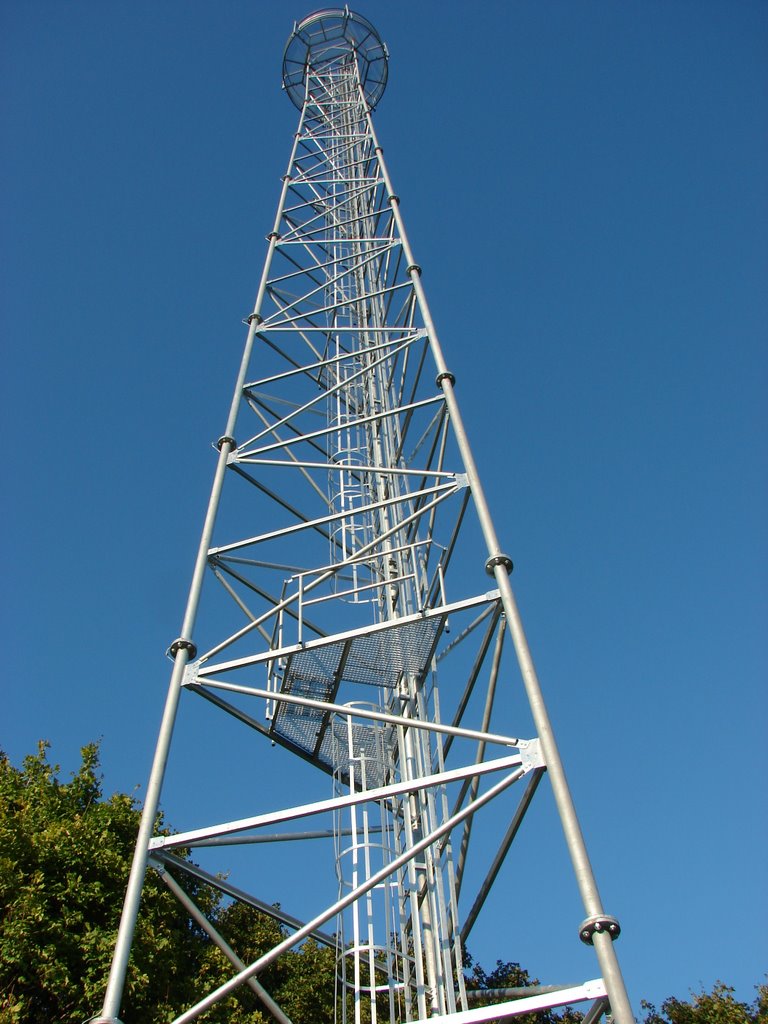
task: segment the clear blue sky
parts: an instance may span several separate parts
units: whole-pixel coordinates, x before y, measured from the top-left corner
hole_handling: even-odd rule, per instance
[[[390,83],[375,118],[505,545],[516,565],[514,581],[607,908],[623,922],[618,949],[634,1005],[725,980],[746,1000],[768,967],[766,875],[768,449],[768,5],[762,2],[620,2],[396,3],[354,4],[375,23],[391,49]],[[1,184],[4,489],[3,639],[4,693],[0,743],[16,763],[44,736],[67,772],[84,743],[102,736],[106,790],[133,790],[145,782],[167,681],[166,647],[177,635],[213,466],[209,443],[220,435],[277,199],[297,113],[279,89],[282,48],[293,23],[311,8],[264,2],[6,2],[0,8]],[[473,949],[482,963],[511,958],[543,974],[547,928],[518,903],[527,881],[512,865],[502,881],[492,929]],[[184,800],[167,808],[171,823],[183,828]]]

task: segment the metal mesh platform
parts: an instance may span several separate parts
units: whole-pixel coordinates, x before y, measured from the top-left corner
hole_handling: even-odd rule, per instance
[[[324,729],[326,713],[315,709],[292,706],[283,709],[276,717],[272,732],[307,754],[320,766],[333,773],[338,772],[345,780],[348,776],[350,763],[348,727],[345,721],[331,721]],[[364,724],[351,722],[352,756],[356,761],[355,775],[360,776],[360,762],[364,759],[366,788],[383,785],[391,773],[392,766],[385,757],[384,736],[385,729],[378,723]]]
[[[392,760],[393,747],[386,742],[387,727],[379,723],[363,724],[351,722],[351,736],[354,762],[354,771],[359,785],[364,780],[364,788],[369,789],[383,785],[390,781],[395,766]],[[349,763],[347,722],[332,721],[325,733],[317,756],[320,762],[331,767],[345,777],[348,775]]]
[[[385,626],[351,638],[331,639],[326,643],[290,655],[283,678],[280,692],[333,703],[342,682],[392,690],[404,674],[422,677],[427,670],[447,615],[434,615],[429,617]],[[271,731],[331,771],[342,769],[348,763],[348,746],[346,725],[334,727],[335,733],[328,727],[327,711],[282,703],[277,707]],[[388,768],[382,763],[380,726],[352,723],[354,756],[365,756],[369,785],[382,783]]]
[[[445,620],[445,616],[435,616],[387,627],[378,631],[360,635],[351,640],[332,640],[328,644],[300,651],[291,656],[285,671],[282,692],[328,699],[327,694],[337,689],[339,681],[394,688],[403,673],[420,676],[425,672],[434,647]]]

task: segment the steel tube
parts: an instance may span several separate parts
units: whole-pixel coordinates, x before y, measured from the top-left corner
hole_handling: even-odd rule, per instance
[[[481,727],[481,732],[487,732],[490,724],[503,647],[505,627],[503,620],[497,633],[496,644],[492,660]],[[465,822],[459,850],[459,855],[456,870],[456,883],[457,897],[461,892],[461,888],[471,835],[473,819],[471,818]],[[468,788],[471,801],[476,797],[479,784],[479,777],[475,776],[465,780],[462,786],[458,802],[462,804]],[[481,763],[485,755],[486,740],[479,740],[475,759],[476,763]]]
[[[244,970],[246,965],[192,900],[186,892],[160,863],[153,865],[165,884],[192,918],[208,935],[217,947],[239,972]],[[256,978],[249,978],[246,982],[264,1006],[280,1024],[294,1024]]]
[[[180,858],[171,853],[161,851],[152,853],[152,859],[173,867],[190,876],[206,883],[215,889],[230,897],[255,909],[292,929],[303,928],[304,921],[282,911],[279,907],[260,900],[244,890],[228,882],[220,876],[211,874],[192,862]],[[336,948],[336,937],[315,929],[309,936],[317,942],[330,948]]]
[[[345,717],[366,719],[394,725],[402,724],[415,729],[484,742],[489,742],[509,746],[519,746],[521,742],[520,738],[510,737],[478,730],[466,729],[418,719],[405,719],[397,715],[354,707],[298,696],[293,694],[275,693],[271,691],[229,683],[208,677],[203,681],[207,686],[271,700],[276,704],[283,703],[335,713]]]
[[[182,647],[177,654],[173,669],[159,734],[157,747],[150,776],[127,888],[101,1016],[108,1021],[118,1020],[129,956],[136,922],[148,857],[148,845],[153,832],[162,780],[164,774],[181,688],[181,680],[188,658],[188,651]]]
[[[192,845],[197,839],[252,829],[314,815],[328,813],[372,801],[380,801],[433,786],[459,781],[469,775],[483,775],[520,766],[521,759],[519,754],[475,765],[454,769],[431,775],[425,775],[391,784],[273,812],[266,813],[205,828],[153,838],[149,846],[153,850]]]
[[[506,833],[484,880],[479,889],[472,906],[466,917],[461,933],[461,939],[464,944],[491,889],[500,868],[517,833],[541,779],[544,769],[540,768],[533,771],[525,791],[509,825]]]
[[[271,964],[282,954],[300,942],[313,931],[351,905],[394,873],[490,800],[498,795],[522,776],[522,770],[518,770],[501,780],[478,799],[447,820],[437,829],[425,836],[402,854],[368,878],[360,885],[326,909],[315,918],[270,951],[177,1018],[172,1024],[187,1024],[238,987],[250,977],[254,976]]]

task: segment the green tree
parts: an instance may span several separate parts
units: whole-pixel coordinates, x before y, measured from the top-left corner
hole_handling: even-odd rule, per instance
[[[334,1019],[334,987],[335,951],[309,939],[297,949],[290,950],[258,975],[258,980],[291,1019],[302,1024],[330,1024]],[[254,962],[284,938],[285,933],[274,919],[236,901],[221,908],[213,923],[246,964]],[[219,1002],[217,1019],[226,1020],[228,1024],[255,1024],[272,1020],[271,1015],[263,1009],[254,993],[245,984],[232,996]],[[199,998],[232,977],[233,968],[220,951],[211,944],[208,948],[198,975]]]
[[[757,997],[752,1004],[737,1001],[734,996],[734,989],[719,980],[710,992],[693,993],[690,1003],[672,996],[664,1001],[659,1012],[653,1004],[643,1002],[642,1006],[645,1011],[644,1024],[768,1024],[768,984],[756,985]]]
[[[334,949],[320,945],[309,939],[299,949],[286,954],[287,977],[276,991],[276,1000],[294,1022],[310,1024],[330,1024],[334,1021],[335,999],[334,987],[336,953]]]
[[[76,1024],[101,1005],[140,814],[132,798],[120,793],[102,801],[96,744],[83,747],[81,767],[68,783],[59,781],[59,767],[48,762],[46,744],[41,743],[37,754],[25,758],[22,769],[17,769],[0,753],[0,1023],[5,1024],[48,1020]],[[170,1005],[191,1001],[194,995],[192,979],[204,949],[199,937],[166,888],[152,873],[148,878],[126,986],[125,1005],[136,1024],[167,1018]]]
[[[518,963],[497,960],[494,969],[487,973],[469,954],[465,954],[465,968],[469,971],[465,976],[466,987],[469,991],[480,992],[489,992],[487,997],[474,997],[472,1005],[488,1005],[499,1000],[498,992],[506,990],[520,990],[540,985],[538,979],[530,977],[529,972]],[[515,1024],[579,1024],[584,1016],[580,1012],[567,1007],[560,1011],[550,1009],[528,1014],[523,1014],[514,1018]]]
[[[48,744],[44,743],[16,769],[0,751],[0,1024],[39,1024],[44,1021],[78,1024],[99,1009],[102,1003],[141,812],[131,797],[120,793],[103,799],[97,745],[83,747],[81,766],[68,782],[60,781],[60,768],[48,760]],[[233,966],[188,915],[152,869],[147,874],[120,1015],[131,1024],[161,1024],[233,976]],[[292,1018],[305,1024],[329,1024],[334,1018],[335,951],[310,940],[283,955],[258,977],[264,987]],[[223,901],[215,890],[184,877],[184,888],[245,963],[253,962],[284,938],[286,933],[275,919],[238,902]],[[219,1004],[216,1019],[226,1019],[229,1024],[264,1024],[272,1018],[246,985]],[[160,819],[156,829],[167,832]]]

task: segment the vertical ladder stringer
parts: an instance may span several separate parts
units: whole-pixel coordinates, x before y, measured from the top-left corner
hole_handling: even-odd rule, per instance
[[[370,22],[346,9],[313,14],[295,27],[284,57],[284,88],[300,113],[272,231],[225,432],[218,442],[217,468],[181,635],[170,647],[174,667],[102,1016],[103,1024],[117,1022],[148,854],[182,904],[196,921],[199,910],[174,875],[184,874],[260,911],[279,900],[282,941],[250,964],[207,922],[197,921],[232,963],[232,977],[175,1017],[178,1024],[195,1019],[246,984],[281,1024],[291,1023],[257,979],[270,964],[310,936],[335,949],[336,1024],[475,1023],[578,1002],[587,1003],[590,1024],[610,1006],[618,1024],[633,1024],[612,944],[619,924],[602,911],[510,586],[511,562],[499,547],[445,362],[370,113],[387,83],[387,51]],[[549,774],[586,912],[580,938],[594,946],[603,977],[577,986],[549,985],[472,1009],[463,974],[463,940],[481,912],[545,770]],[[240,817],[222,824],[215,800],[175,836],[151,836],[180,701],[196,696],[227,744],[244,743]],[[218,878],[222,853],[235,848],[254,857],[241,885]],[[267,780],[294,777],[303,801],[278,809]],[[531,713],[523,729],[507,698],[516,686],[527,693]],[[209,870],[170,853],[181,846],[212,859]],[[291,875],[294,850],[306,850],[306,862]],[[322,848],[330,871],[321,881]]]

